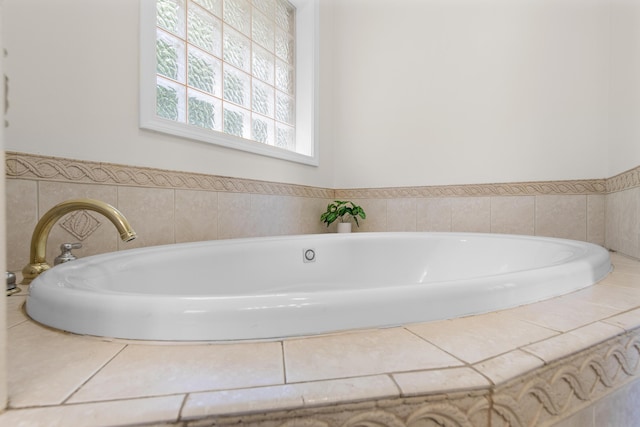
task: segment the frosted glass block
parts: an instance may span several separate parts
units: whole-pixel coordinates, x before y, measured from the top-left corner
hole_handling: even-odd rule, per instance
[[[294,99],[280,92],[276,92],[276,119],[283,122],[294,125],[295,109]]]
[[[273,87],[254,79],[253,82],[253,96],[252,109],[253,111],[272,118],[274,117],[274,105],[275,91]]]
[[[252,51],[252,55],[253,59],[252,64],[252,74],[259,79],[272,85],[274,84],[275,66],[275,59],[274,55],[261,48],[254,44]]]
[[[159,117],[180,122],[185,122],[186,113],[185,100],[185,87],[174,82],[158,77],[157,80],[156,103],[156,113]]]
[[[206,92],[221,98],[222,74],[222,64],[220,60],[197,49],[190,46],[188,52],[188,85]]]
[[[275,43],[275,51],[277,56],[289,64],[293,65],[294,59],[294,41],[292,37],[281,29],[276,30]]]
[[[295,132],[294,128],[276,122],[276,141],[275,146],[279,147],[293,151],[295,151]]]
[[[156,40],[156,51],[157,73],[177,81],[184,82],[185,78],[184,62],[185,43],[181,40],[158,29]]]
[[[274,128],[275,126],[273,120],[263,117],[257,115],[253,115],[252,132],[252,139],[258,142],[270,145],[274,145],[275,141],[274,132]]]
[[[253,15],[252,28],[252,40],[272,52],[274,49],[274,22],[259,12],[255,12]]]
[[[276,88],[293,96],[294,90],[294,75],[293,68],[282,62],[278,60],[276,62],[276,72],[275,76],[276,82]]]
[[[198,4],[211,13],[220,18],[222,17],[222,0],[193,0]]]
[[[274,19],[275,0],[253,0],[252,3],[255,8],[259,10],[272,20]]]
[[[224,0],[223,17],[224,22],[232,26],[237,30],[248,36],[251,34],[251,8],[249,3],[245,0]]]
[[[157,76],[156,112],[159,117],[244,138],[290,150],[295,150],[295,89],[296,9],[288,0],[156,0],[158,29],[156,38]]]
[[[250,76],[229,66],[224,67],[223,88],[223,98],[227,101],[249,108],[251,103],[250,90]]]
[[[188,90],[188,124],[212,130],[221,130],[221,125],[222,101],[218,99],[208,96],[194,90]]]
[[[250,111],[225,103],[224,106],[223,131],[228,134],[238,136],[249,140],[251,136],[250,115]]]
[[[222,35],[221,24],[220,20],[216,18],[190,1],[188,13],[188,41],[193,44],[219,57],[221,56]]]
[[[251,71],[250,70],[251,46],[250,40],[238,32],[225,25],[224,28],[224,34],[223,57],[224,61],[233,65],[247,72]]]
[[[157,10],[157,25],[162,28],[179,36],[184,37],[185,30],[184,25],[185,7],[184,0],[157,0],[156,6]]]
[[[281,28],[287,32],[291,34],[295,34],[295,7],[285,0],[276,0],[276,9],[275,20],[277,25]]]

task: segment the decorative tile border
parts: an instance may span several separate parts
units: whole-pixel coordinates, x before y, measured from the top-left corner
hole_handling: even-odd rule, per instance
[[[509,383],[496,389],[492,397],[492,418],[497,418],[506,425],[517,426],[537,426],[550,425],[575,412],[577,408],[583,408],[595,402],[615,389],[624,385],[640,376],[640,331],[634,330],[572,356],[553,363],[548,366],[513,380]]]
[[[629,170],[610,178],[606,180],[606,189],[607,193],[611,193],[626,190],[631,188],[640,187],[640,166]]]
[[[556,181],[511,183],[461,185],[389,188],[336,190],[336,198],[411,198],[434,197],[469,197],[506,196],[547,195],[603,194],[606,190],[604,178],[594,180]]]
[[[607,179],[527,182],[484,184],[357,189],[331,189],[271,182],[165,170],[68,159],[13,152],[6,152],[6,177],[84,183],[201,190],[321,198],[364,198],[381,199],[404,198],[517,196],[538,195],[580,195],[603,194],[620,191],[640,186],[640,166]]]
[[[6,152],[6,177],[11,178],[36,179],[40,180],[98,184],[181,189],[190,189],[223,192],[250,193],[289,196],[320,198],[334,198],[334,191],[330,189],[306,186],[218,176],[202,174],[180,172],[149,168],[142,168],[106,163],[93,162],[12,152]]]
[[[480,390],[361,402],[357,403],[230,417],[210,417],[186,422],[184,426],[223,425],[230,424],[257,427],[277,426],[338,427],[374,426],[379,427],[406,427],[432,425],[451,427],[512,426],[531,427],[550,426],[592,404],[617,389],[640,377],[640,330],[633,330],[576,354],[549,364],[501,385]]]
[[[187,427],[197,427],[219,425],[240,425],[248,427],[409,427],[432,426],[455,427],[489,427],[490,407],[490,396],[488,391],[468,391],[437,395],[379,400],[329,406],[321,406],[312,408],[233,417],[209,417],[174,425],[183,425]]]

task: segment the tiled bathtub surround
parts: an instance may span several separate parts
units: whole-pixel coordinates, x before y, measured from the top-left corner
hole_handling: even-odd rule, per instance
[[[613,254],[614,272],[596,286],[543,302],[477,316],[376,330],[364,330],[270,342],[240,342],[224,344],[157,344],[79,336],[52,330],[27,319],[21,309],[26,296],[18,294],[8,298],[9,410],[0,415],[0,425],[57,426],[109,426],[142,424],[189,427],[231,424],[266,427],[304,426],[321,427],[373,425],[383,427],[443,425],[450,427],[528,426],[589,427],[638,425],[637,399],[640,395],[640,261]]]
[[[28,260],[30,236],[37,221],[49,208],[64,200],[80,197],[96,198],[114,205],[124,213],[138,233],[138,240],[122,244],[111,225],[97,214],[75,218],[65,228],[62,219],[52,231],[46,259],[52,260],[58,253],[59,243],[82,240],[84,247],[76,253],[82,256],[144,246],[204,240],[324,232],[328,230],[318,221],[328,202],[335,198],[349,198],[362,205],[368,214],[359,231],[453,231],[509,233],[571,238],[599,244],[640,259],[640,167],[608,179],[471,185],[365,189],[331,189],[117,165],[7,152],[6,167],[8,270],[19,272]]]
[[[80,418],[85,425],[124,425],[147,423],[208,425],[212,420],[261,426],[292,425],[327,426],[366,423],[393,426],[418,425],[423,421],[449,419],[451,425],[547,425],[593,427],[613,418],[615,425],[628,425],[640,388],[640,320],[640,263],[615,254],[616,272],[596,287],[546,302],[481,316],[381,330],[361,331],[278,342],[193,345],[153,345],[75,336],[44,328],[27,319],[20,309],[25,294],[9,297],[9,369],[10,410],[0,416],[0,425],[70,425]],[[39,216],[58,202],[75,197],[93,197],[115,205],[127,216],[141,237],[128,245],[120,242],[113,226],[97,215],[61,219],[52,232],[47,258],[55,257],[58,243],[84,239],[80,256],[132,247],[197,240],[323,232],[327,229],[317,220],[329,200],[346,197],[362,204],[368,214],[361,231],[484,231],[569,237],[601,244],[640,259],[640,167],[610,179],[576,181],[379,189],[327,189],[96,163],[7,152],[7,222],[9,269],[17,272],[27,262],[30,236]]]

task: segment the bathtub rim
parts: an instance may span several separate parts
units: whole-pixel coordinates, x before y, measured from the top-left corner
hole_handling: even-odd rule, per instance
[[[318,332],[305,331],[289,332],[282,334],[269,333],[258,336],[239,335],[225,326],[215,327],[216,338],[203,338],[201,334],[189,328],[198,316],[193,316],[188,319],[180,319],[185,323],[163,322],[155,318],[144,324],[137,323],[133,314],[142,301],[134,300],[121,301],[124,294],[132,298],[143,298],[146,306],[152,306],[171,312],[185,309],[171,304],[176,299],[176,295],[151,295],[143,293],[97,293],[81,288],[61,288],[45,287],[44,280],[62,270],[48,272],[32,282],[26,306],[26,312],[34,320],[47,326],[82,335],[150,342],[219,342],[242,341],[270,341],[316,335],[337,333],[347,331],[394,327],[405,324],[426,322],[484,313],[533,303],[569,293],[592,285],[603,279],[611,270],[611,260],[607,250],[593,243],[547,237],[495,234],[497,233],[461,233],[401,232],[397,233],[354,233],[350,235],[327,234],[238,239],[165,245],[121,251],[84,258],[85,262],[103,258],[118,258],[139,252],[160,251],[170,248],[177,249],[183,247],[215,245],[238,245],[259,240],[264,242],[287,240],[306,240],[320,237],[327,239],[374,238],[378,236],[400,237],[430,235],[455,237],[468,236],[530,240],[566,244],[583,250],[579,258],[575,255],[569,258],[571,264],[583,257],[601,259],[602,264],[597,277],[592,279],[592,283],[566,289],[561,292],[539,298],[529,298],[516,304],[492,306],[490,310],[464,311],[448,317],[405,318],[401,321],[371,324],[367,321],[340,328],[326,328]],[[185,296],[178,299],[190,305],[189,309],[194,312],[206,311],[210,301],[219,298],[206,296],[197,297]],[[209,313],[208,317],[200,317],[206,324],[224,325],[226,313]],[[105,301],[110,301],[122,310],[114,321],[113,313],[104,313],[103,308]],[[248,324],[236,325],[243,328],[259,329],[261,317],[249,318]],[[566,274],[557,281],[551,282],[545,286],[554,290],[565,282]],[[544,272],[567,268],[565,263],[546,267]],[[442,282],[448,286],[466,285],[468,280]],[[65,314],[74,310],[82,322],[72,321]],[[84,326],[97,320],[99,316],[103,316],[101,327],[96,330],[94,325]],[[155,335],[147,333],[144,338],[140,338],[142,328],[147,330],[156,329]],[[379,290],[390,297],[390,286]],[[333,291],[314,294],[320,299]],[[343,295],[360,291],[344,290]],[[292,294],[291,299],[300,298],[299,294]],[[524,271],[516,271],[511,274],[519,275]],[[487,281],[493,280],[496,276],[488,276]],[[509,274],[500,278],[509,280]],[[238,311],[243,307],[232,307]],[[537,274],[535,268],[530,274]],[[402,286],[418,287],[411,284]]]
[[[371,377],[353,377],[312,383],[309,389],[303,384],[293,384],[286,381],[272,386],[259,386],[254,389],[198,390],[189,389],[181,394],[181,404],[172,410],[165,405],[151,409],[150,413],[155,422],[165,422],[169,425],[198,421],[240,422],[249,426],[271,421],[278,425],[296,419],[321,422],[330,417],[341,417],[332,426],[343,425],[353,417],[367,415],[370,419],[384,421],[395,414],[403,420],[412,405],[423,413],[437,404],[447,413],[468,415],[469,398],[477,399],[471,403],[496,404],[521,420],[524,424],[538,416],[529,406],[524,407],[511,400],[505,401],[500,398],[517,395],[520,390],[526,390],[536,378],[546,380],[558,377],[560,373],[578,373],[583,366],[592,366],[585,362],[603,360],[601,355],[621,355],[617,350],[632,349],[627,343],[640,340],[640,322],[619,324],[618,315],[626,316],[628,310],[620,309],[618,313],[601,319],[595,323],[585,322],[575,330],[563,332],[551,339],[555,341],[564,336],[572,336],[578,331],[600,324],[618,325],[617,331],[606,335],[590,335],[591,339],[581,341],[578,347],[558,346],[559,354],[542,357],[534,368],[518,358],[517,370],[509,370],[508,376],[490,380],[485,386],[475,386],[438,383],[439,387],[422,382],[422,387],[407,389],[396,384],[395,391],[391,396],[373,388],[361,389],[357,395],[358,378],[375,378],[393,376],[394,371]],[[631,384],[640,381],[640,371],[637,367],[629,376],[616,377],[613,383],[605,382],[603,389],[598,389],[585,400],[577,400],[570,406],[560,405],[561,412],[545,420],[558,422],[572,416],[589,405],[598,404],[605,398]],[[618,273],[640,275],[640,260],[613,252],[614,269],[612,276],[597,286],[625,286],[625,280],[618,284]],[[334,391],[333,387],[346,385],[354,392],[333,400],[333,393],[327,394],[328,400],[320,403],[318,390]],[[127,412],[137,407],[141,410],[150,410],[148,406],[143,405],[146,395],[136,395],[125,399]],[[22,312],[26,293],[18,293],[9,298],[9,309]],[[22,419],[24,411],[21,406],[14,406],[0,415],[0,419]],[[103,341],[92,337],[69,336],[59,331],[55,331],[60,340]],[[298,403],[282,400],[281,396],[289,394],[294,389],[305,400]],[[263,396],[266,390],[272,391],[270,401],[256,407],[256,396]],[[48,407],[56,415],[68,408],[67,402]],[[47,352],[48,344],[38,341],[39,347],[29,348],[28,352]],[[17,334],[11,334],[10,348],[14,348],[23,341]],[[634,265],[632,273],[619,262],[620,258],[630,261]],[[71,404],[90,407],[104,399]],[[522,354],[521,345],[513,347],[508,354]],[[145,343],[124,341],[127,345],[144,347]],[[402,374],[419,378],[423,371]],[[506,412],[491,412],[491,417],[499,417]],[[590,381],[591,374],[577,379]],[[613,358],[614,362],[620,364],[624,361]],[[196,401],[205,405],[195,408]],[[485,364],[480,362],[472,364],[472,367]],[[192,400],[194,396],[202,396],[202,399]],[[557,399],[564,399],[564,395],[557,395]],[[35,362],[21,360],[22,364]],[[521,386],[514,392],[512,386]],[[227,396],[233,397],[233,402],[228,401]],[[624,374],[624,369],[619,369],[620,374]],[[482,399],[487,395],[487,403]]]

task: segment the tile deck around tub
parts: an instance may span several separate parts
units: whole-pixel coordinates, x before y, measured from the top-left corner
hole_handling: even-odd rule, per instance
[[[320,406],[341,403],[480,389],[500,384],[552,361],[579,351],[640,326],[640,262],[613,254],[614,272],[595,286],[554,299],[494,313],[393,328],[364,330],[270,342],[244,342],[229,344],[145,344],[140,342],[79,336],[44,327],[28,319],[21,309],[26,298],[25,291],[7,298],[9,409],[0,415],[0,425],[57,425],[108,426],[187,421],[212,416],[227,416]]]

